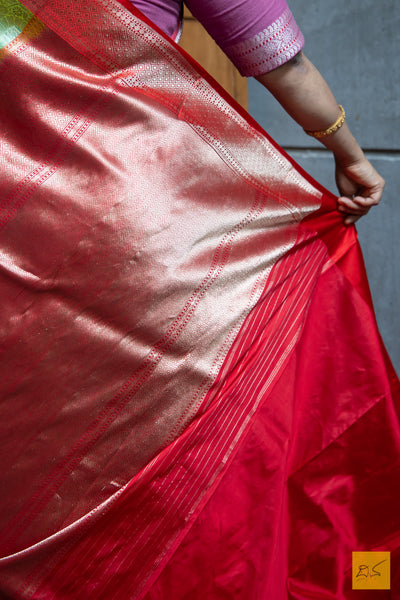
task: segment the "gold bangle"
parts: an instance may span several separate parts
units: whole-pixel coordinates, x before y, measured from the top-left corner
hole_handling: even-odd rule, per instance
[[[340,114],[336,121],[332,125],[327,128],[323,130],[316,131],[312,131],[304,129],[305,133],[313,137],[318,138],[324,137],[330,135],[334,133],[341,128],[344,123],[345,119],[345,112],[342,106],[339,104]]]

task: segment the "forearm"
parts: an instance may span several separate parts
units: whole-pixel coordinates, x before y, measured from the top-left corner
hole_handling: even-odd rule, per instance
[[[315,131],[325,129],[335,122],[339,114],[338,103],[328,85],[319,72],[302,52],[293,59],[284,65],[266,74],[256,77],[260,82],[273,94],[283,107],[300,126],[307,130]],[[350,164],[360,159],[364,155],[361,149],[345,122],[342,127],[335,133],[318,139],[327,147],[332,150],[338,160],[344,164]]]
[[[319,72],[303,53],[299,53],[295,58],[278,68],[257,78],[277,99],[286,111],[306,130],[319,131],[329,128],[339,117],[339,106],[331,90]],[[318,139],[334,153],[336,161],[336,179],[339,191],[342,196],[338,199],[338,209],[344,213],[346,225],[353,223],[380,201],[385,183],[366,158],[345,122],[339,129]]]

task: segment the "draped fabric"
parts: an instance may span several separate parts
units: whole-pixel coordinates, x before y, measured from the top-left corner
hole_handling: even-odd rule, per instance
[[[140,15],[111,0],[25,0],[2,0],[1,94],[1,230],[0,281],[1,307],[1,427],[0,598],[15,600],[239,598],[247,599],[364,598],[364,591],[351,590],[351,552],[359,550],[388,550],[392,557],[392,592],[374,591],[376,598],[395,598],[399,591],[399,531],[398,493],[400,485],[399,385],[377,331],[355,229],[343,227],[334,197],[310,178],[190,59]]]

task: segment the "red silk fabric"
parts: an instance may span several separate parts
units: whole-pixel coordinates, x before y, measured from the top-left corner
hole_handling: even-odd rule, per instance
[[[0,590],[3,598],[19,599],[264,598],[362,598],[363,592],[351,590],[351,551],[367,549],[392,551],[392,591],[399,590],[399,534],[398,495],[400,483],[399,386],[379,337],[354,229],[343,227],[333,197],[307,176],[189,59],[139,16],[111,0],[25,1],[45,24],[21,35],[4,49],[0,66],[2,125],[1,272],[2,334],[1,422],[2,464]],[[374,597],[390,598],[384,590]]]

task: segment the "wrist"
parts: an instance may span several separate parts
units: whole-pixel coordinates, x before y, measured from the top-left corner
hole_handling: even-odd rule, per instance
[[[349,166],[357,162],[364,160],[365,156],[363,151],[350,131],[348,126],[345,122],[342,127],[337,131],[329,136],[318,140],[333,152],[336,162],[340,163],[343,166]]]

